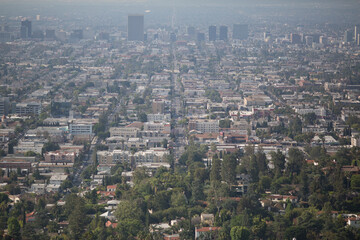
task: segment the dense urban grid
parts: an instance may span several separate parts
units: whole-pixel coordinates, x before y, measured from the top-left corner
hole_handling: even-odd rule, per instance
[[[41,15],[0,17],[0,239],[225,239],[360,239],[360,89],[360,25],[335,23],[303,24],[265,21],[260,24],[237,22],[229,24],[177,24],[175,14],[169,23],[147,26],[147,14],[127,14],[123,27],[91,28],[54,17]]]

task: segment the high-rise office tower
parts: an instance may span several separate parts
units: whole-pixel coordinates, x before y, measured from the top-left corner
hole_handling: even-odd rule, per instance
[[[10,104],[9,97],[0,97],[0,116],[6,115],[5,116],[9,113],[10,108]]]
[[[314,41],[313,38],[313,36],[305,36],[305,41],[306,45],[312,45]]]
[[[209,29],[209,34],[208,32],[209,36],[209,41],[216,41],[217,36],[216,33],[216,26],[210,26]]]
[[[357,43],[358,41],[358,36],[360,33],[360,25],[355,25],[354,32],[354,42]]]
[[[226,26],[220,26],[219,37],[220,40],[227,41],[228,39],[228,27]]]
[[[316,43],[320,43],[320,36],[322,35],[318,34],[311,34],[311,35],[313,38],[313,42]]]
[[[189,26],[187,27],[187,31],[188,39],[191,40],[196,40],[196,31],[195,27]]]
[[[0,32],[10,32],[10,28],[9,25],[5,24],[1,25],[0,26]]]
[[[304,43],[305,41],[305,34],[303,33],[298,34],[300,37],[300,43]]]
[[[31,21],[27,20],[25,20],[21,22],[21,27],[20,34],[21,38],[26,39],[26,38],[30,38],[32,34],[32,25]]]
[[[319,41],[320,44],[322,44],[326,45],[327,43],[327,38],[324,36],[320,36]]]
[[[243,40],[248,38],[248,25],[246,24],[234,24],[233,27],[233,39],[236,39]]]
[[[264,32],[264,40],[269,40],[267,39],[271,38],[271,33],[269,32]]]
[[[129,15],[128,18],[128,40],[131,41],[144,41],[144,15]]]
[[[301,36],[299,34],[291,33],[290,38],[291,43],[294,44],[300,44],[302,43],[301,38]]]
[[[12,36],[13,37],[11,32],[10,31],[10,27],[6,24],[2,24],[4,25],[0,25],[0,42],[8,42],[12,40]]]
[[[170,34],[170,41],[172,42],[176,42],[177,38],[176,34],[173,32],[171,33]]]
[[[344,37],[344,42],[352,42],[353,40],[354,33],[352,31],[348,30],[346,32],[345,30]]]

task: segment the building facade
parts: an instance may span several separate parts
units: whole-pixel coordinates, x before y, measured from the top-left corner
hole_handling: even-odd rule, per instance
[[[210,26],[209,29],[209,34],[208,32],[209,36],[209,41],[216,41],[217,37],[216,30],[216,26]]]
[[[220,40],[227,41],[228,39],[228,27],[226,26],[220,26],[219,37]]]
[[[128,18],[128,40],[131,41],[144,41],[144,15],[129,15]]]

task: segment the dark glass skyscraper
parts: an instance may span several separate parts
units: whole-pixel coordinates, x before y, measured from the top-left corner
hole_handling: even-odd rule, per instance
[[[344,37],[344,42],[353,42],[353,38],[354,34],[351,30],[347,30],[346,32],[345,30]]]
[[[210,26],[209,29],[209,41],[216,41],[217,36],[216,33],[216,26]]]
[[[129,15],[128,18],[128,40],[131,41],[144,41],[144,15]]]
[[[21,38],[26,39],[26,38],[30,38],[32,34],[32,25],[31,21],[27,20],[25,20],[21,22],[21,26],[20,33]]]
[[[228,39],[228,27],[226,26],[220,26],[219,37],[220,40],[227,41]]]
[[[293,44],[301,44],[302,42],[301,37],[300,35],[295,33],[291,33],[290,36],[290,42]]]

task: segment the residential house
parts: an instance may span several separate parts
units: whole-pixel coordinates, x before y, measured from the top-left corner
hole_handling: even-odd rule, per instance
[[[195,239],[199,239],[202,236],[208,237],[214,235],[212,236],[216,236],[216,235],[221,228],[222,227],[203,227],[201,228],[196,228],[195,231]]]

